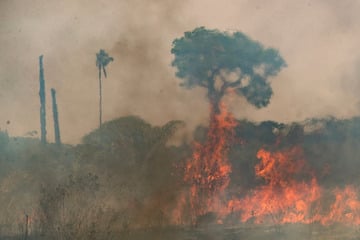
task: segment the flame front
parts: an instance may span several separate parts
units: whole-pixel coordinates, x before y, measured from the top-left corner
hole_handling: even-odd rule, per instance
[[[194,147],[192,158],[187,161],[185,169],[184,180],[189,185],[189,191],[188,198],[190,206],[190,216],[192,222],[196,221],[196,218],[209,212],[220,212],[221,210],[226,208],[226,202],[224,198],[224,193],[229,184],[230,180],[231,166],[227,158],[227,155],[230,143],[234,136],[233,131],[236,123],[233,117],[226,109],[224,104],[220,103],[220,112],[218,113],[214,110],[214,106],[211,106],[211,112],[210,123],[205,142],[204,144],[196,143]]]
[[[255,223],[271,222],[276,224],[293,223],[302,223],[307,224],[316,222],[326,225],[334,223],[356,224],[360,224],[360,203],[356,189],[352,186],[348,186],[343,189],[338,188],[325,195],[326,191],[319,185],[316,178],[305,162],[302,151],[298,146],[287,151],[272,153],[263,149],[258,151],[257,156],[261,161],[255,167],[256,176],[264,180],[264,184],[254,189],[242,198],[229,201],[228,206],[228,212],[238,212],[240,222],[252,221]]]
[[[360,225],[360,202],[358,196],[358,190],[353,186],[347,186],[343,188],[329,189],[323,187],[319,184],[315,173],[306,162],[304,154],[300,147],[294,147],[285,150],[272,152],[261,148],[257,153],[259,163],[255,165],[254,172],[260,183],[255,188],[234,194],[234,189],[228,190],[232,168],[228,158],[229,147],[235,140],[234,128],[237,124],[232,114],[228,112],[224,104],[220,103],[218,112],[211,106],[210,122],[205,143],[195,143],[193,155],[186,163],[183,179],[187,186],[187,190],[181,193],[175,208],[172,212],[172,222],[176,224],[196,223],[198,218],[212,212],[216,215],[218,224],[231,219],[240,223],[251,222],[256,224],[267,223],[277,224],[294,223],[301,223],[305,224],[318,223],[325,225],[340,223],[355,225]]]
[[[233,211],[241,213],[240,221],[245,222],[251,219],[256,223],[272,221],[278,223],[300,222],[304,223],[308,223],[312,221],[312,212],[317,206],[317,200],[319,200],[321,195],[321,190],[316,179],[311,173],[307,172],[307,167],[302,157],[302,152],[297,147],[290,150],[291,151],[271,153],[263,149],[258,151],[257,156],[261,161],[255,167],[256,176],[264,180],[264,185],[260,186],[241,199],[235,199],[230,201],[228,207]]]

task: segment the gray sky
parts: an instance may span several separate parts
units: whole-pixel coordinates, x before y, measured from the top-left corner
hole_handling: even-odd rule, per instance
[[[199,26],[232,31],[241,31],[269,47],[277,48],[289,65],[272,81],[274,95],[269,106],[259,111],[246,103],[243,99],[232,96],[229,100],[231,109],[237,117],[255,120],[300,121],[311,117],[334,116],[343,118],[359,115],[360,85],[360,52],[357,47],[360,41],[360,0],[271,0],[225,0],[221,1],[203,0],[170,1],[166,0],[111,0],[103,1],[81,0],[28,0],[0,0],[0,128],[8,130],[12,136],[23,136],[27,131],[39,130],[38,67],[38,56],[44,53],[44,62],[47,93],[47,120],[48,138],[52,141],[53,132],[50,90],[52,86],[57,90],[62,139],[68,143],[78,143],[82,136],[98,126],[98,84],[95,54],[102,47],[116,60],[108,65],[108,78],[104,80],[104,119],[109,120],[130,114],[137,115],[154,124],[162,124],[173,119],[186,120],[189,129],[200,123],[206,123],[208,109],[204,89],[185,90],[178,87],[180,81],[174,77],[175,70],[170,65],[172,58],[170,52],[172,40]],[[7,126],[6,120],[12,122]]]

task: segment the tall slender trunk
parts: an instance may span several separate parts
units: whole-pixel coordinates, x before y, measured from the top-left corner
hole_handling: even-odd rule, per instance
[[[43,67],[43,56],[42,54],[39,58],[39,76],[40,88],[39,92],[40,100],[40,114],[41,134],[41,141],[44,145],[46,142],[46,106],[45,99],[46,101],[45,88],[44,70]]]
[[[53,87],[51,90],[52,98],[52,108],[53,112],[54,128],[55,138],[55,142],[57,145],[61,145],[60,130],[59,126],[58,113],[56,98],[56,91]]]
[[[101,64],[99,67],[99,127],[103,126],[102,125],[102,88],[101,73]]]
[[[28,232],[29,218],[27,214],[25,214],[25,227],[24,240],[28,240]]]

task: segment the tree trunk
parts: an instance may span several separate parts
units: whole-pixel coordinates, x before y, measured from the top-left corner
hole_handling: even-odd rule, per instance
[[[217,91],[214,89],[209,88],[208,95],[209,100],[211,105],[211,112],[210,114],[218,115],[221,112],[220,105],[222,98],[224,95],[224,93],[222,92]]]
[[[99,127],[103,126],[102,125],[102,88],[101,73],[101,66],[99,66]]]
[[[41,134],[41,141],[44,145],[46,142],[46,106],[45,102],[46,98],[45,91],[44,69],[43,68],[43,56],[42,54],[39,58],[39,63],[40,71],[39,75],[40,87],[39,93],[40,99],[40,114]]]
[[[25,227],[24,240],[28,240],[28,230],[29,218],[27,214],[25,214]]]
[[[53,87],[51,90],[52,98],[52,106],[53,112],[54,128],[55,138],[55,142],[57,145],[61,145],[60,130],[59,125],[58,114],[56,98],[56,91]]]
[[[211,114],[210,118],[211,120],[213,116],[211,115],[218,115],[220,112],[220,103],[225,93],[226,89],[226,87],[224,86],[217,90],[215,87],[215,78],[219,71],[218,70],[214,70],[210,77],[208,79],[208,98],[210,102],[211,106]]]
[[[222,96],[214,96],[211,100],[210,98],[210,103],[212,108],[211,112],[215,114],[216,115],[220,114],[221,110],[220,108],[220,104],[221,102]]]

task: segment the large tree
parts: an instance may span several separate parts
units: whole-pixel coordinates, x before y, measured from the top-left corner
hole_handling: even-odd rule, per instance
[[[102,125],[102,81],[101,77],[102,75],[102,71],[106,79],[107,75],[105,67],[113,60],[115,60],[107,54],[104,49],[100,49],[99,53],[96,54],[96,65],[98,68],[99,87],[99,122],[100,128]]]
[[[223,96],[230,90],[236,91],[236,93],[245,97],[247,101],[258,108],[267,106],[273,93],[268,78],[277,74],[286,64],[276,49],[271,48],[267,48],[240,32],[229,33],[216,30],[210,30],[203,27],[199,27],[190,32],[185,32],[184,36],[173,41],[173,47],[171,51],[176,57],[171,64],[177,68],[176,76],[182,79],[182,86],[190,88],[198,86],[207,88],[207,95],[212,105],[215,109],[215,113],[219,111],[219,104]]]
[[[201,27],[189,32],[185,32],[184,36],[174,40],[171,52],[176,56],[171,65],[177,67],[177,75],[182,81],[182,86],[190,88],[198,86],[206,88],[211,107],[210,112],[210,121],[206,139],[203,144],[197,145],[192,158],[187,163],[183,179],[189,184],[190,190],[189,198],[191,222],[196,223],[198,217],[214,211],[219,211],[219,207],[225,195],[224,193],[230,182],[231,165],[227,157],[229,145],[233,138],[233,131],[236,123],[231,114],[221,107],[222,99],[229,90],[245,97],[249,103],[259,108],[264,107],[268,105],[272,94],[272,90],[268,78],[277,74],[285,64],[277,50],[265,47],[240,32],[231,33],[208,29]]]

